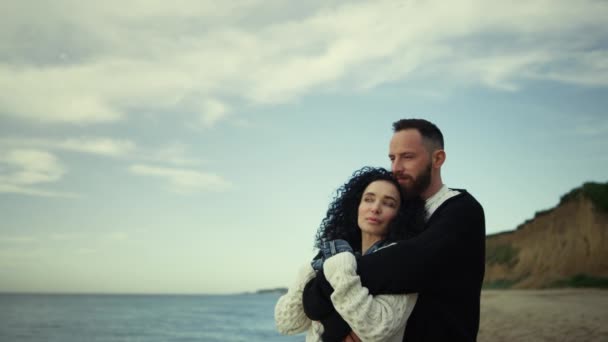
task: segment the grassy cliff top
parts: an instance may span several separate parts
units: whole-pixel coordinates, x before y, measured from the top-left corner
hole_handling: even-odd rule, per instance
[[[587,182],[580,187],[572,190],[568,193],[562,196],[560,200],[560,204],[564,203],[568,201],[576,198],[579,196],[583,196],[591,200],[595,207],[600,211],[608,213],[608,182],[605,183]]]
[[[608,182],[604,183],[592,182],[587,182],[581,186],[572,190],[561,197],[558,206],[576,198],[582,196],[591,200],[595,207],[597,209],[601,212],[608,213]],[[519,225],[513,230],[496,233],[487,235],[487,237],[491,237],[510,234],[518,230],[530,222],[539,217],[552,212],[555,208],[548,209],[536,212],[533,218],[527,220]]]

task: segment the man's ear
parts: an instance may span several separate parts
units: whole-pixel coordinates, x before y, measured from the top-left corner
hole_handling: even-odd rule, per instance
[[[432,155],[432,164],[433,168],[438,169],[442,166],[446,159],[446,154],[444,150],[440,149],[439,150],[435,150]]]

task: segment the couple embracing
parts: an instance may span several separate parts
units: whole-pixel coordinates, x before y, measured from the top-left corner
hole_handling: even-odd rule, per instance
[[[318,230],[315,245],[319,250],[317,256],[301,268],[295,282],[276,304],[275,319],[278,330],[284,334],[295,334],[307,331],[306,341],[475,341],[479,327],[481,285],[484,277],[485,223],[483,208],[466,190],[448,188],[441,180],[441,168],[446,158],[442,133],[434,124],[422,119],[404,119],[393,123],[394,132],[388,148],[392,172],[379,168],[366,167],[359,170],[340,188]]]

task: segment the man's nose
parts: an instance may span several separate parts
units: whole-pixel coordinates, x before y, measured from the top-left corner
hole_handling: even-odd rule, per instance
[[[403,171],[403,167],[400,162],[396,159],[392,162],[391,167],[391,168],[394,173],[398,172],[402,172]]]

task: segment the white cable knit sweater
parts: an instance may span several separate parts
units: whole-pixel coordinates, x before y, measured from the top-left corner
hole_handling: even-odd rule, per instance
[[[337,311],[359,337],[363,341],[402,341],[405,327],[417,299],[417,294],[403,295],[383,295],[373,296],[369,294],[367,288],[363,287],[356,272],[356,261],[354,255],[350,253],[339,253],[325,261],[323,268],[325,276],[334,289],[331,299]],[[295,283],[289,288],[288,292],[279,299],[275,308],[275,320],[278,331],[283,334],[295,334],[303,332],[308,329],[306,341],[320,341],[323,328],[321,324],[315,321],[311,321],[304,313],[302,301],[302,293],[307,282],[316,275],[309,263],[301,268]]]
[[[290,335],[301,333],[308,330],[306,337],[306,342],[311,342],[322,341],[321,336],[323,329],[322,325],[318,322],[309,320],[304,311],[302,300],[304,287],[311,279],[315,277],[315,272],[310,263],[306,263],[299,271],[294,284],[289,288],[287,293],[280,297],[275,307],[275,321],[277,329],[281,334]]]

